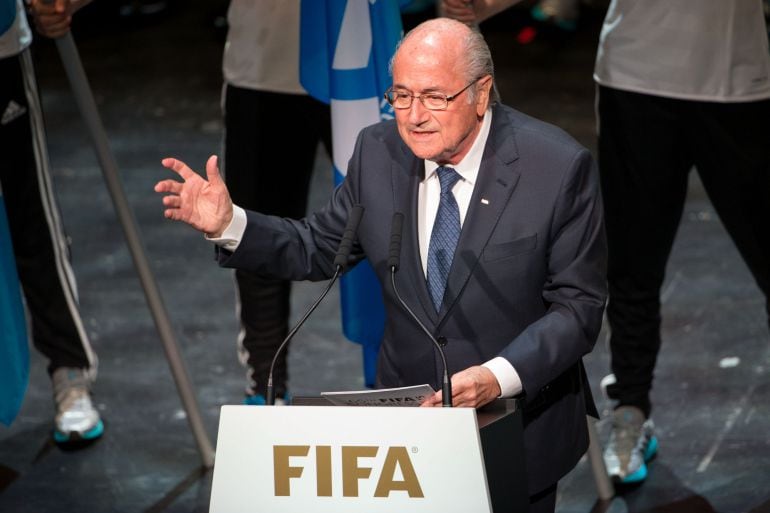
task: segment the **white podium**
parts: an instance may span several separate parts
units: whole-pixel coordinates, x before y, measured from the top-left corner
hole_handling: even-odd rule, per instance
[[[519,412],[510,407],[486,413],[466,408],[354,407],[314,406],[328,402],[319,398],[297,398],[293,407],[223,406],[221,411],[209,513],[291,513],[314,512],[324,513],[431,512],[526,512],[528,501],[521,443],[521,424]]]

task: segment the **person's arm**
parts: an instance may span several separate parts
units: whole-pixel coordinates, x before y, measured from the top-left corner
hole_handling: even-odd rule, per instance
[[[473,8],[479,23],[521,2],[521,0],[473,0]]]
[[[472,0],[441,0],[438,6],[439,16],[451,18],[466,24],[471,25],[479,21],[477,18]]]
[[[217,256],[220,266],[243,269],[286,280],[308,280],[315,281],[330,278],[335,271],[333,263],[350,210],[355,203],[351,190],[356,182],[355,173],[350,171],[343,185],[335,189],[326,207],[302,220],[295,220],[267,215],[252,211],[242,211],[246,219],[235,217],[236,211],[218,169],[216,156],[211,156],[206,163],[206,179],[196,173],[180,160],[168,158],[162,160],[162,165],[181,176],[182,182],[171,179],[159,181],[153,189],[163,195],[164,216],[169,219],[184,222],[203,233],[223,250],[218,251]],[[353,265],[364,258],[362,249],[354,242],[349,259],[349,266]]]
[[[531,324],[498,354],[510,362],[520,377],[525,395],[530,401],[553,380],[573,366],[592,350],[601,327],[607,292],[606,276],[607,250],[603,219],[603,211],[596,166],[588,150],[582,149],[577,152],[563,177],[555,204],[547,247],[547,273],[542,292],[542,299],[547,308],[546,314]]]
[[[480,23],[510,7],[520,2],[522,0],[441,0],[439,7],[439,12],[441,16],[449,17],[470,25]]]
[[[333,190],[325,206],[309,214],[304,219],[292,219],[246,210],[246,226],[240,243],[235,251],[219,251],[217,255],[219,264],[224,267],[240,269],[279,279],[295,281],[305,280],[314,281],[329,279],[335,272],[334,261],[351,211],[355,205],[363,203],[360,198],[360,175],[363,168],[361,162],[363,152],[361,148],[365,130],[359,135],[346,177],[340,185]],[[365,257],[358,236],[351,248],[348,264],[349,269]],[[365,230],[366,222],[365,218],[358,230]]]
[[[37,32],[44,36],[52,38],[57,38],[64,35],[69,31],[73,14],[78,10],[88,4],[92,0],[29,0],[29,7]]]

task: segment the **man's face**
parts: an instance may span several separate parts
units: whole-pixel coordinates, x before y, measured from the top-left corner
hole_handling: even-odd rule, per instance
[[[485,77],[463,92],[442,111],[429,110],[415,97],[408,109],[395,109],[395,116],[399,132],[403,140],[418,158],[431,160],[443,164],[457,164],[470,149],[481,125],[481,117],[486,109],[489,77]],[[465,74],[458,70],[458,62],[449,56],[457,54],[447,47],[443,50],[431,45],[405,44],[400,49],[393,66],[393,88],[415,95],[426,93],[442,93],[449,96],[455,94],[466,86]],[[470,103],[468,94],[474,88],[478,89],[475,102]]]

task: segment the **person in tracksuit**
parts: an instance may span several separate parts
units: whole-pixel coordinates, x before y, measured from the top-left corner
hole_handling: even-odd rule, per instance
[[[0,0],[0,137],[0,152],[4,159],[0,172],[0,180],[6,207],[17,270],[24,296],[34,345],[49,361],[48,371],[52,381],[56,411],[53,435],[56,442],[66,444],[93,440],[102,436],[104,425],[92,402],[90,389],[97,372],[97,358],[90,344],[79,310],[76,283],[69,260],[68,247],[53,189],[41,108],[29,46],[32,36],[21,0]],[[39,33],[49,37],[59,37],[68,31],[72,13],[88,1],[57,0],[51,4],[44,4],[39,0],[33,0],[28,4]]]

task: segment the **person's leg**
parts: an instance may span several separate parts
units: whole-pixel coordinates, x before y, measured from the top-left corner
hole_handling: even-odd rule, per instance
[[[696,166],[705,188],[726,229],[732,238],[764,295],[769,325],[770,321],[770,203],[770,138],[770,100],[757,102],[721,104],[711,103],[697,103],[693,105],[691,116],[691,144],[697,159]]]
[[[620,406],[630,405],[640,408],[648,417],[651,410],[649,395],[652,385],[654,368],[660,346],[660,291],[664,278],[666,265],[680,220],[686,195],[690,163],[683,155],[683,136],[677,111],[677,101],[601,88],[599,94],[600,133],[599,140],[599,164],[609,251],[608,279],[609,295],[607,314],[611,330],[610,346],[615,383],[609,386],[607,392]]]
[[[627,483],[643,481],[647,474],[646,462],[656,453],[657,443],[649,417],[652,408],[650,397],[655,365],[661,342],[660,290],[664,279],[666,265],[680,220],[687,191],[687,178],[690,167],[679,112],[682,103],[678,101],[603,88],[599,89],[599,165],[608,241],[608,275],[609,297],[607,315],[611,331],[610,340],[611,366],[615,381],[606,387],[609,397],[617,401],[608,443],[605,448],[604,457],[608,472],[618,481]]]
[[[318,144],[330,128],[328,107],[304,95],[290,95],[243,89],[227,85],[225,92],[225,150],[224,169],[225,179],[234,202],[244,208],[282,217],[299,218],[305,216],[309,185]],[[235,271],[238,295],[238,312],[241,323],[239,338],[239,355],[248,368],[249,380],[247,395],[259,394],[264,396],[269,368],[276,350],[288,332],[290,282],[265,278],[255,273]],[[287,351],[277,359],[273,380],[277,398],[285,395],[288,376],[286,361]],[[286,154],[277,149],[285,147],[287,143],[292,150]]]
[[[237,314],[241,324],[237,342],[239,359],[247,369],[247,384],[245,393],[248,401],[255,401],[258,405],[266,396],[266,387],[271,363],[279,346],[285,338],[288,332],[291,284],[286,281],[264,278],[253,272],[236,270],[234,274],[237,290]],[[275,397],[282,398],[286,397],[288,376],[287,365],[288,348],[285,348],[276,361],[273,377]]]
[[[41,112],[30,56],[26,53],[18,58],[2,60],[3,85],[0,99],[3,106],[13,104],[18,115],[5,118],[0,129],[0,144],[5,163],[0,170],[0,179],[3,189],[18,272],[31,322],[32,337],[35,347],[49,359],[48,371],[52,378],[57,406],[57,441],[66,442],[73,436],[80,438],[96,438],[102,434],[102,423],[89,398],[90,383],[95,378],[97,359],[91,348],[79,311],[76,285],[68,257],[68,249],[52,187]]]

